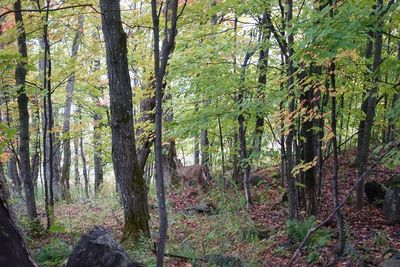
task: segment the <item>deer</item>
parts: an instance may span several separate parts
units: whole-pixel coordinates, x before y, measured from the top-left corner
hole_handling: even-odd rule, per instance
[[[196,164],[187,166],[183,166],[183,165],[180,159],[174,158],[174,159],[177,169],[178,176],[182,179],[183,183],[189,185],[191,181],[195,181],[199,187],[201,187],[204,192],[208,187],[208,181],[207,172],[206,168],[202,165]]]

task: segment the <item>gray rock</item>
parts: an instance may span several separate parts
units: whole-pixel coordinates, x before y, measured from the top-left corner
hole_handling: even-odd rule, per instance
[[[200,203],[200,204],[187,208],[182,212],[186,215],[192,215],[196,213],[200,213],[210,215],[216,214],[216,208],[214,204],[210,203]]]
[[[365,193],[369,203],[378,204],[380,204],[381,205],[385,197],[386,190],[384,186],[381,184],[375,181],[370,181],[365,184]]]
[[[90,267],[94,266],[99,267],[112,267],[116,266],[123,267],[141,267],[143,266],[130,260],[128,255],[122,247],[115,239],[113,235],[103,228],[96,225],[89,233],[81,237],[68,260],[67,267]]]
[[[390,188],[389,188],[386,193],[383,205],[383,212],[386,219],[389,223],[393,224],[400,223],[400,186],[394,186]]]
[[[400,186],[400,175],[395,175],[393,176],[392,176],[389,180],[387,184],[387,187],[392,188],[390,187]]]
[[[397,253],[397,254],[384,262],[379,265],[379,267],[399,267],[400,265],[400,253]]]

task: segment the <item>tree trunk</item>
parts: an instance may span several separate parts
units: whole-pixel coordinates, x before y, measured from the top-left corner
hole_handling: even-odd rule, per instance
[[[124,237],[128,238],[138,239],[142,234],[149,237],[148,210],[147,193],[146,184],[141,171],[137,157],[133,123],[133,114],[132,93],[128,68],[127,49],[126,45],[127,38],[122,26],[119,1],[109,0],[100,0],[100,4],[102,15],[102,28],[105,42],[107,59],[110,101],[111,119],[112,141],[112,157],[115,176],[122,196],[125,223],[124,228]]]
[[[246,144],[246,135],[244,122],[244,118],[243,114],[240,114],[238,118],[239,126],[239,139],[241,154],[241,162],[244,173],[243,176],[243,183],[246,201],[248,207],[252,206],[253,202],[251,194],[249,181],[250,171],[250,163],[248,162],[248,158]]]
[[[79,165],[79,140],[78,138],[74,138],[74,175],[75,179],[74,184],[75,184],[75,188],[78,189],[78,193],[80,190],[80,182]]]
[[[93,136],[94,154],[94,188],[95,194],[99,193],[102,187],[103,181],[103,169],[102,152],[101,131],[101,115],[97,114],[94,117],[94,132]]]
[[[315,127],[315,120],[312,114],[314,112],[315,104],[313,104],[315,95],[314,91],[318,85],[316,84],[308,84],[304,80],[308,77],[305,70],[301,72],[303,74],[299,82],[304,87],[300,97],[301,107],[306,109],[305,113],[301,119],[302,121],[301,125],[300,140],[302,140],[301,145],[301,159],[304,164],[310,164],[306,171],[302,174],[305,186],[304,193],[306,208],[308,215],[316,215],[317,211],[316,198],[316,174],[313,162],[315,158],[315,154],[314,143],[315,145],[314,135],[319,134],[314,132],[313,128]],[[320,67],[315,67],[311,62],[310,71],[310,76],[315,73],[319,73]]]
[[[208,151],[209,147],[208,130],[206,129],[202,129],[201,132],[201,163],[204,167],[205,166],[209,167],[209,156]]]
[[[53,134],[52,135],[52,143],[53,143],[52,147],[53,151],[52,153],[53,157],[52,156],[53,182],[53,190],[54,200],[58,202],[61,198],[61,160],[62,156],[61,151],[61,147],[60,142],[63,142],[60,138],[60,133],[55,133]],[[53,122],[58,120],[54,119],[54,115],[51,115],[52,119],[53,117]],[[58,114],[58,112],[53,112],[53,114]],[[57,126],[53,126],[52,128],[58,128]]]
[[[33,262],[26,247],[26,245],[23,239],[20,231],[14,221],[14,219],[7,204],[7,199],[4,198],[4,191],[5,189],[0,182],[0,223],[1,227],[0,236],[0,266],[15,266],[32,267],[36,266]]]
[[[253,146],[253,153],[259,154],[261,150],[262,137],[264,130],[264,114],[265,104],[264,100],[265,96],[265,87],[267,80],[267,75],[266,77],[268,66],[269,52],[269,48],[261,49],[259,54],[258,67],[259,76],[258,77],[258,87],[257,96],[258,102],[257,104],[256,123],[254,131]],[[269,41],[271,35],[270,31],[266,25],[267,23],[266,14],[264,14],[261,25],[259,26],[261,29],[262,38],[261,42],[264,44]]]
[[[18,173],[17,164],[16,160],[15,155],[11,155],[7,163],[7,172],[8,176],[11,180],[13,184],[13,187],[18,194],[21,194],[21,181]]]
[[[227,181],[225,176],[226,172],[225,159],[224,145],[223,138],[221,122],[219,116],[217,120],[218,120],[219,138],[220,143],[221,155],[222,175],[224,183],[224,188],[226,189],[228,186],[228,181]]]
[[[295,178],[292,174],[292,170],[294,165],[293,158],[293,148],[294,126],[293,118],[290,118],[289,132],[286,138],[286,159],[287,161],[286,166],[286,170],[288,189],[289,219],[296,219],[298,215],[297,212],[297,203],[295,182]],[[290,98],[289,103],[289,114],[293,113],[295,109],[294,90],[294,74],[293,57],[294,53],[293,49],[294,39],[293,33],[291,31],[292,27],[293,7],[293,0],[287,0],[286,4],[287,6],[287,25],[290,32],[288,32],[288,41],[287,39],[289,55],[288,53],[287,66],[288,86]]]
[[[337,127],[336,98],[335,94],[336,94],[335,70],[335,66],[334,62],[331,62],[330,71],[330,86],[333,91],[331,92],[333,93],[331,99],[332,103],[331,118],[332,127],[332,131],[334,135],[332,140],[333,144],[333,159],[334,163],[333,170],[332,182],[333,194],[333,205],[336,209],[339,204],[339,190],[338,186],[339,164],[338,155],[337,132]],[[341,213],[340,208],[336,213],[336,217],[338,222],[338,226],[339,236],[337,245],[336,249],[336,253],[339,257],[343,254],[345,246],[346,239],[345,230],[345,225],[343,216]]]
[[[240,88],[239,95],[238,93],[239,113],[238,119],[239,127],[239,138],[241,161],[241,165],[243,172],[243,184],[245,195],[247,206],[249,207],[253,205],[253,202],[251,194],[249,180],[251,165],[250,161],[248,157],[247,147],[246,140],[246,130],[244,114],[245,110],[243,110],[242,105],[244,98],[244,88]],[[250,60],[250,59],[253,54],[252,52],[247,52],[245,56],[244,61],[242,65],[240,81],[242,86],[245,80],[246,69]]]
[[[27,52],[26,38],[24,24],[22,16],[20,0],[17,0],[14,4],[14,8],[15,22],[18,28],[18,36],[17,40],[19,53],[21,57],[21,62],[18,63],[15,72],[16,84],[18,88],[18,103],[20,130],[19,160],[21,177],[24,185],[25,198],[27,209],[28,217],[31,222],[35,222],[37,219],[37,214],[34,190],[33,181],[32,182],[29,148],[29,119],[28,102],[29,100],[26,94],[25,87],[26,71],[25,67],[27,58],[28,57]]]
[[[85,154],[84,153],[83,142],[83,138],[84,137],[80,136],[80,148],[82,164],[82,170],[84,181],[84,190],[86,198],[89,198],[89,183],[88,172],[86,162]]]
[[[142,114],[139,120],[140,124],[137,129],[136,136],[138,136],[139,144],[140,144],[137,152],[140,169],[143,171],[145,166],[153,144],[154,140],[154,130],[148,125],[154,125],[155,117],[154,109],[156,104],[155,94],[154,93],[156,85],[155,86],[156,81],[154,77],[151,76],[148,88],[143,89],[152,91],[145,99],[141,100],[140,105],[140,110]]]
[[[53,139],[52,128],[53,124],[51,96],[51,70],[50,47],[48,36],[48,26],[50,2],[47,2],[45,16],[43,24],[43,37],[39,43],[44,52],[44,58],[39,60],[39,67],[40,75],[43,74],[41,78],[43,79],[43,89],[46,93],[43,99],[43,150],[43,173],[45,184],[45,207],[47,223],[47,229],[50,228],[54,221],[54,209],[53,174]]]
[[[198,135],[195,135],[194,138],[194,164],[200,164],[200,157],[199,140]]]
[[[374,34],[373,55],[373,62],[371,70],[371,87],[367,93],[367,97],[363,103],[363,110],[365,113],[365,119],[360,122],[359,129],[358,143],[357,152],[358,172],[359,176],[367,170],[372,128],[374,119],[377,102],[377,94],[380,75],[379,70],[381,62],[382,50],[382,34],[381,30],[382,24],[382,20],[379,14],[378,14],[382,8],[383,4],[383,0],[376,0],[376,9],[377,23],[377,30]],[[362,209],[365,183],[365,178],[358,183],[356,191],[356,200],[355,204],[358,209]],[[368,41],[366,56],[368,60],[369,52],[372,51],[372,41]]]
[[[392,116],[389,120],[388,131],[387,136],[388,134],[388,142],[391,142],[395,140],[396,138],[396,117]],[[392,109],[395,109],[400,97],[400,93],[398,91],[393,95],[391,105]],[[398,43],[397,58],[397,59],[400,63],[400,40]],[[397,80],[398,81],[397,85],[398,83],[397,88],[399,85],[399,81],[400,83],[399,79]]]
[[[66,97],[64,111],[63,136],[63,156],[64,154],[63,161],[62,172],[60,184],[61,188],[61,195],[62,199],[68,201],[66,202],[71,202],[70,185],[70,173],[71,159],[70,134],[70,122],[72,101],[72,97],[74,89],[75,77],[75,73],[73,72],[68,79],[66,90]],[[71,57],[74,59],[76,58],[81,40],[83,34],[83,30],[84,16],[79,14],[78,21],[78,27],[75,34],[73,41],[71,53]]]

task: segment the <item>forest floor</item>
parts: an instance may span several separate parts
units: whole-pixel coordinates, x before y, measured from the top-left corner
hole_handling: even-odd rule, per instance
[[[282,201],[285,190],[275,178],[271,178],[271,170],[258,170],[252,175],[263,176],[261,184],[252,188],[252,192],[255,203],[252,208],[247,209],[242,190],[224,190],[216,182],[208,193],[198,193],[194,187],[167,194],[169,217],[169,225],[167,251],[167,266],[192,266],[191,261],[202,256],[220,254],[238,257],[247,263],[246,266],[286,266],[298,245],[297,241],[291,242],[288,237],[287,210],[286,203]],[[344,257],[335,260],[336,226],[335,220],[315,234],[297,260],[295,266],[377,266],[392,255],[394,250],[400,250],[400,225],[387,225],[380,207],[366,202],[363,210],[357,211],[350,202],[342,208],[346,223],[346,233],[348,238]],[[122,236],[123,217],[121,208],[115,198],[99,198],[92,200],[79,200],[72,204],[58,202],[55,208],[56,224],[45,234],[34,235],[28,232],[28,244],[40,266],[59,266],[67,257],[72,247],[83,233],[87,232],[95,225],[101,225],[110,229],[118,239]],[[320,205],[317,218],[308,220],[302,224],[291,224],[292,233],[296,236],[303,236],[312,225],[326,218],[332,210],[331,169],[332,163],[329,159],[325,165],[322,197],[319,201]],[[344,198],[356,179],[356,171],[353,164],[354,158],[353,153],[346,153],[340,160],[340,199]],[[134,246],[124,243],[125,247],[132,258],[149,266],[154,266],[155,260],[152,251],[152,241],[145,240]],[[384,183],[394,172],[379,165],[368,179]],[[155,197],[150,197],[151,228],[156,232],[158,223],[156,201]],[[188,209],[201,203],[211,203],[214,208],[209,215],[192,212]],[[173,256],[187,257],[184,261]],[[305,217],[305,213],[301,213],[301,217]]]

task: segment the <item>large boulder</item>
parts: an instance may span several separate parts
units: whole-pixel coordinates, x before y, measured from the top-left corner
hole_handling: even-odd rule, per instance
[[[370,181],[365,184],[365,193],[369,203],[377,204],[381,205],[385,197],[386,190],[384,186],[381,184],[375,181]]]
[[[68,260],[67,267],[90,267],[94,266],[99,267],[112,267],[116,266],[123,267],[139,267],[143,266],[130,260],[126,252],[119,243],[115,240],[114,236],[102,227],[96,226],[89,233],[81,237]]]
[[[386,219],[389,223],[393,224],[400,223],[400,184],[399,179],[395,178],[392,178],[385,196],[383,206],[383,212]]]

